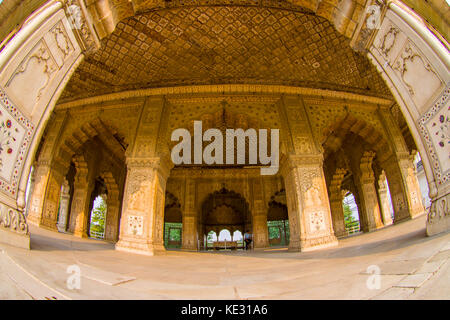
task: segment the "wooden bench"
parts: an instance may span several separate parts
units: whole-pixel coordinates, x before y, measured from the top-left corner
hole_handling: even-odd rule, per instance
[[[238,243],[235,241],[217,241],[213,243],[213,249],[215,250],[226,249],[237,250],[238,246]]]

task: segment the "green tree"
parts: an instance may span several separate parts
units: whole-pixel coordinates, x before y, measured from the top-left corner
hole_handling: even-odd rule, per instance
[[[344,220],[346,228],[349,228],[354,226],[358,224],[360,222],[353,217],[352,212],[349,205],[346,203],[344,203],[343,206],[344,216]]]
[[[269,235],[269,239],[277,239],[281,237],[280,233],[280,229],[279,226],[269,226],[268,231]]]
[[[102,197],[101,199],[101,196],[97,206],[93,208],[93,210],[91,216],[91,221],[90,230],[92,233],[92,231],[100,233],[104,233],[105,227],[106,209],[106,205]]]

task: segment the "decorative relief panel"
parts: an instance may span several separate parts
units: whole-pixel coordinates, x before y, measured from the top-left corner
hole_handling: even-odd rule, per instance
[[[0,205],[0,227],[16,232],[20,234],[29,234],[28,225],[26,219],[22,212],[17,211],[2,205]]]
[[[418,123],[421,134],[426,143],[429,155],[431,156],[432,164],[438,184],[444,184],[450,180],[450,163],[449,159],[450,151],[449,125],[450,121],[449,113],[450,107],[449,98],[450,92],[450,88],[447,84],[447,87],[426,114],[420,119]]]
[[[137,216],[129,215],[128,218],[128,234],[139,236],[143,235],[143,227],[144,217],[142,216]]]
[[[386,61],[386,64],[392,67],[395,59],[398,55],[407,38],[396,25],[389,20],[385,19],[381,28],[380,32],[378,33],[377,38],[374,42],[374,44],[377,50]]]
[[[19,110],[6,95],[2,88],[0,88],[0,190],[12,196],[16,195],[19,180],[25,158],[34,129],[34,125],[27,119],[23,116]]]
[[[45,89],[54,75],[58,68],[56,61],[48,47],[47,43],[42,38],[20,64],[9,79],[6,85],[8,89],[17,99],[21,99],[22,102],[29,101],[39,101]]]
[[[413,100],[419,108],[423,107],[437,92],[442,87],[442,83],[434,69],[411,41],[407,41],[395,63],[393,67],[397,72]]]
[[[323,231],[326,230],[325,217],[324,212],[320,211],[315,211],[317,212],[311,212],[309,216],[310,224],[310,231],[313,232]]]
[[[60,20],[53,28],[49,33],[50,37],[46,37],[47,41],[51,42],[49,46],[53,46],[57,48],[55,56],[55,59],[59,67],[61,67],[70,54],[75,50],[63,24]]]
[[[394,46],[396,39],[398,33],[400,32],[398,28],[394,26],[390,26],[389,31],[383,36],[380,47],[379,48],[382,53],[385,57],[388,57],[390,51]]]

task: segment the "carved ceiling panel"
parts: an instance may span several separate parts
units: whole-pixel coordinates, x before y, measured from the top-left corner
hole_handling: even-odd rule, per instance
[[[102,49],[84,59],[69,82],[61,98],[61,102],[87,97],[127,90],[172,86],[235,83],[289,85],[345,91],[374,96],[391,98],[390,92],[377,72],[367,59],[350,48],[348,39],[338,33],[328,20],[309,13],[273,8],[205,6],[177,8],[151,12],[128,18],[119,23],[113,33],[102,41]]]

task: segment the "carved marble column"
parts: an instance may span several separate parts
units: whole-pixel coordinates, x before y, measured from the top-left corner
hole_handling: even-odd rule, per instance
[[[308,251],[337,245],[338,243],[333,230],[331,218],[331,214],[322,165],[323,160],[322,155],[297,156],[291,155],[282,164],[282,173],[285,181],[286,193],[289,217],[290,235],[290,239],[289,250],[296,251]]]
[[[191,179],[186,179],[185,181],[186,187],[185,192],[184,209],[182,213],[182,249],[190,251],[198,251],[198,231],[197,233],[198,222],[195,201],[196,197],[196,193],[195,180]]]
[[[410,155],[408,158],[404,158],[399,161],[399,165],[401,169],[402,173],[403,180],[405,184],[406,188],[406,194],[408,202],[408,207],[411,218],[413,218],[426,212],[423,205],[419,183],[417,178],[417,174],[416,169],[414,165],[414,156]]]
[[[250,180],[250,185],[252,189],[252,211],[253,245],[253,249],[261,249],[269,247],[269,242],[267,220],[268,209],[266,205],[266,202],[264,194],[264,181],[266,180],[260,177],[258,178]]]
[[[31,207],[27,219],[29,223],[52,230],[57,230],[57,217],[61,186],[63,182],[63,174],[64,168],[57,162],[50,163],[46,161],[40,161],[37,165],[35,177],[35,182],[31,198]]]
[[[414,157],[410,155],[409,151],[400,129],[394,119],[392,113],[388,110],[379,110],[379,115],[384,125],[389,136],[394,154],[395,155],[383,161],[388,181],[394,208],[394,215],[395,223],[415,217],[425,212],[422,202],[420,188],[418,183],[414,166]]]
[[[120,201],[120,194],[118,186],[114,177],[110,172],[103,172],[102,176],[105,182],[108,193],[106,199],[106,213],[105,230],[104,239],[108,241],[115,242],[118,240],[119,230]]]
[[[88,191],[89,190],[88,175],[88,169],[87,164],[81,157],[77,157],[74,161],[75,163],[76,171],[74,183],[74,189],[72,202],[71,206],[70,217],[70,222],[69,231],[73,233],[75,236],[82,237],[88,237],[87,233],[87,229],[89,213],[89,205],[90,195]]]
[[[393,221],[392,219],[388,196],[388,190],[386,182],[386,177],[384,171],[380,176],[380,178],[378,182],[378,191],[380,202],[384,226],[392,225]]]
[[[345,224],[343,206],[342,202],[343,200],[341,189],[341,185],[347,170],[341,168],[337,168],[329,187],[330,191],[330,203],[333,226],[334,232],[336,237],[342,237],[347,235]]]
[[[154,158],[131,158],[127,159],[127,175],[122,210],[122,217],[120,223],[120,231],[119,240],[116,245],[116,250],[131,252],[147,255],[154,255],[165,251],[163,235],[165,191],[167,178],[170,170],[170,159],[163,159],[156,157]]]
[[[65,232],[67,227],[67,219],[69,212],[69,207],[70,193],[69,195],[70,188],[68,183],[65,179],[64,182],[62,186],[59,207],[59,211],[57,227],[59,232]]]
[[[375,157],[375,152],[369,151],[365,151],[361,159],[360,166],[360,172],[359,181],[361,194],[360,197],[362,208],[362,213],[364,216],[362,223],[362,230],[365,232],[369,232],[382,227],[383,225],[375,187],[375,180],[372,165],[373,158]]]
[[[104,239],[108,241],[115,242],[118,240],[119,223],[120,201],[117,199],[110,199],[109,194],[106,202],[107,212],[105,227],[105,232]]]
[[[253,233],[254,249],[261,249],[269,247],[268,231],[267,220],[267,210],[262,209],[260,210],[255,208],[255,212],[253,212]]]

